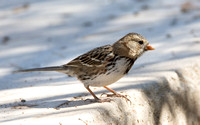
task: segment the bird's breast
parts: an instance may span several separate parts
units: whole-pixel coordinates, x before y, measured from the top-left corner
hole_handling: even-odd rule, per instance
[[[83,80],[82,82],[87,85],[92,86],[106,86],[111,84],[117,81],[121,78],[129,71],[132,66],[134,62],[132,59],[124,57],[116,57],[115,59],[107,64],[105,68],[106,68],[106,72],[101,72],[96,75],[95,75],[90,76],[90,78],[86,80]]]

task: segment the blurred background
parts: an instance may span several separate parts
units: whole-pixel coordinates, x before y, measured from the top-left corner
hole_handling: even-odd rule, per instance
[[[42,73],[14,74],[10,72],[20,69],[46,66],[61,65],[66,63],[77,56],[94,48],[103,45],[113,43],[128,33],[133,32],[139,33],[146,37],[150,44],[157,50],[147,53],[137,61],[130,73],[134,72],[134,69],[140,68],[144,68],[149,65],[159,63],[166,61],[192,57],[200,54],[199,46],[200,42],[200,0],[126,0],[61,0],[57,1],[53,0],[14,0],[10,1],[6,0],[1,0],[0,9],[0,90],[29,86],[33,86],[41,84],[52,84],[56,81],[63,81],[64,74],[52,73],[43,74],[42,76],[38,75]]]

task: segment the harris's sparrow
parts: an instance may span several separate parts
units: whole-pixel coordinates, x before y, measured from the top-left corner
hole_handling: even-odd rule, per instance
[[[97,101],[101,101],[91,90],[89,87],[92,86],[99,87],[103,87],[110,91],[116,95],[120,95],[113,90],[107,87],[109,85],[117,81],[121,78],[126,74],[127,74],[138,57],[139,57],[146,51],[150,50],[154,50],[154,48],[150,46],[147,40],[141,35],[137,33],[129,33],[119,40],[112,45],[107,45],[99,47],[96,48],[84,54],[79,56],[68,63],[60,66],[48,67],[40,68],[28,69],[16,71],[14,72],[21,72],[42,71],[55,71],[67,74],[67,75],[76,77],[77,78],[83,83],[85,87]]]

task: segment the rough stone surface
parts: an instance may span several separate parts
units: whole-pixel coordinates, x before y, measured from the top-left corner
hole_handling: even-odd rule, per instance
[[[53,0],[1,0],[0,9],[0,116],[0,125],[68,125],[72,123],[75,125],[174,125],[200,125],[200,71],[200,17],[199,12],[200,4],[200,0],[169,0],[103,0],[99,1],[95,0],[61,0],[57,1]],[[74,78],[66,77],[66,75],[54,72],[40,72],[16,74],[12,74],[12,71],[21,69],[65,64],[70,60],[87,51],[101,45],[111,44],[129,32],[136,32],[145,36],[156,50],[146,53],[137,60],[129,73],[119,81],[109,86],[111,88],[122,94],[127,95],[131,101],[131,103],[122,98],[101,96],[102,93],[109,93],[104,88],[91,88],[99,98],[111,98],[112,102],[100,103],[91,102],[92,97],[87,91],[81,83]],[[56,110],[55,107],[65,102],[67,103]]]

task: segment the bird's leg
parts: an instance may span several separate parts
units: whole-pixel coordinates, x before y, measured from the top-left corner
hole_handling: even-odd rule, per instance
[[[91,94],[93,96],[95,100],[96,101],[101,103],[104,102],[110,102],[112,100],[108,99],[100,99],[93,93],[89,87],[88,85],[87,87],[85,87]]]
[[[94,98],[95,100],[96,101],[101,103],[105,102],[109,102],[112,100],[110,99],[100,99],[93,93],[89,87],[89,86],[84,87],[89,91]],[[64,105],[68,105],[70,101],[66,101],[68,102],[65,102],[55,107],[55,109],[59,109],[60,107]]]
[[[126,99],[127,101],[131,102],[127,97],[127,95],[122,95],[109,88],[105,86],[103,87],[105,88],[111,92],[114,94],[112,95],[106,94],[109,98],[109,96],[113,96],[113,95],[117,97],[122,97]],[[105,93],[104,92],[104,94],[105,94]]]
[[[96,100],[100,100],[91,90],[89,87],[89,86],[85,88],[91,93],[91,94],[94,98]]]
[[[119,94],[113,90],[105,86],[103,87],[105,88],[111,92],[115,95],[121,95]]]

